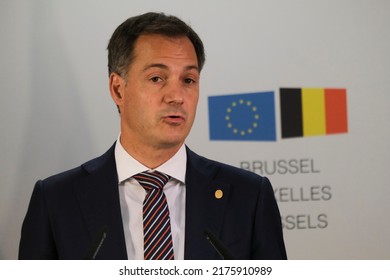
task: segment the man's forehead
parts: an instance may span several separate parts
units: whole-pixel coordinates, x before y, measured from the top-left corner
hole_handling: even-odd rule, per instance
[[[183,62],[180,66],[184,70],[195,70],[199,72],[198,62],[196,53],[192,43],[188,37],[184,36],[172,38],[166,36],[151,34],[153,35],[144,35],[140,36],[136,43],[134,51],[134,62],[138,62],[143,64],[142,67],[144,70],[155,67],[155,68],[168,69],[170,65],[168,65],[168,60],[173,59],[178,62]]]

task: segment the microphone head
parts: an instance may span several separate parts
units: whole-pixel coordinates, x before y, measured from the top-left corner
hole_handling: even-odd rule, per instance
[[[84,259],[87,260],[94,260],[102,245],[107,236],[108,228],[107,224],[106,226],[105,224],[99,231],[96,235],[95,238],[91,244],[91,245]]]
[[[213,247],[221,257],[222,259],[227,260],[233,260],[235,259],[227,247],[217,238],[208,230],[207,229],[203,231],[206,238]]]

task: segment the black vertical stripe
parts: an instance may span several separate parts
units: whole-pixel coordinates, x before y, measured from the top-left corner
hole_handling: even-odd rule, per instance
[[[303,130],[302,107],[302,97],[300,88],[280,88],[280,100],[281,116],[282,138],[303,137]]]

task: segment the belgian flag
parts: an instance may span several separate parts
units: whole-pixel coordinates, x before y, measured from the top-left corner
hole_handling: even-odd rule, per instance
[[[282,134],[282,138],[301,137],[344,133],[348,133],[347,108],[347,104],[346,89],[310,88],[280,88],[280,95],[281,120]]]

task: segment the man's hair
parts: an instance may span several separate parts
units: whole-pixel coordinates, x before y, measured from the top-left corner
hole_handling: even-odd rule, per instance
[[[137,39],[142,35],[161,35],[173,38],[182,37],[188,37],[194,47],[197,57],[199,70],[200,72],[205,62],[205,56],[203,43],[199,37],[191,27],[175,16],[168,16],[162,13],[152,13],[152,12],[129,18],[117,27],[112,36],[107,47],[108,53],[108,69],[109,75],[112,73],[116,73],[125,78],[126,78],[128,70],[134,58],[134,49]]]

